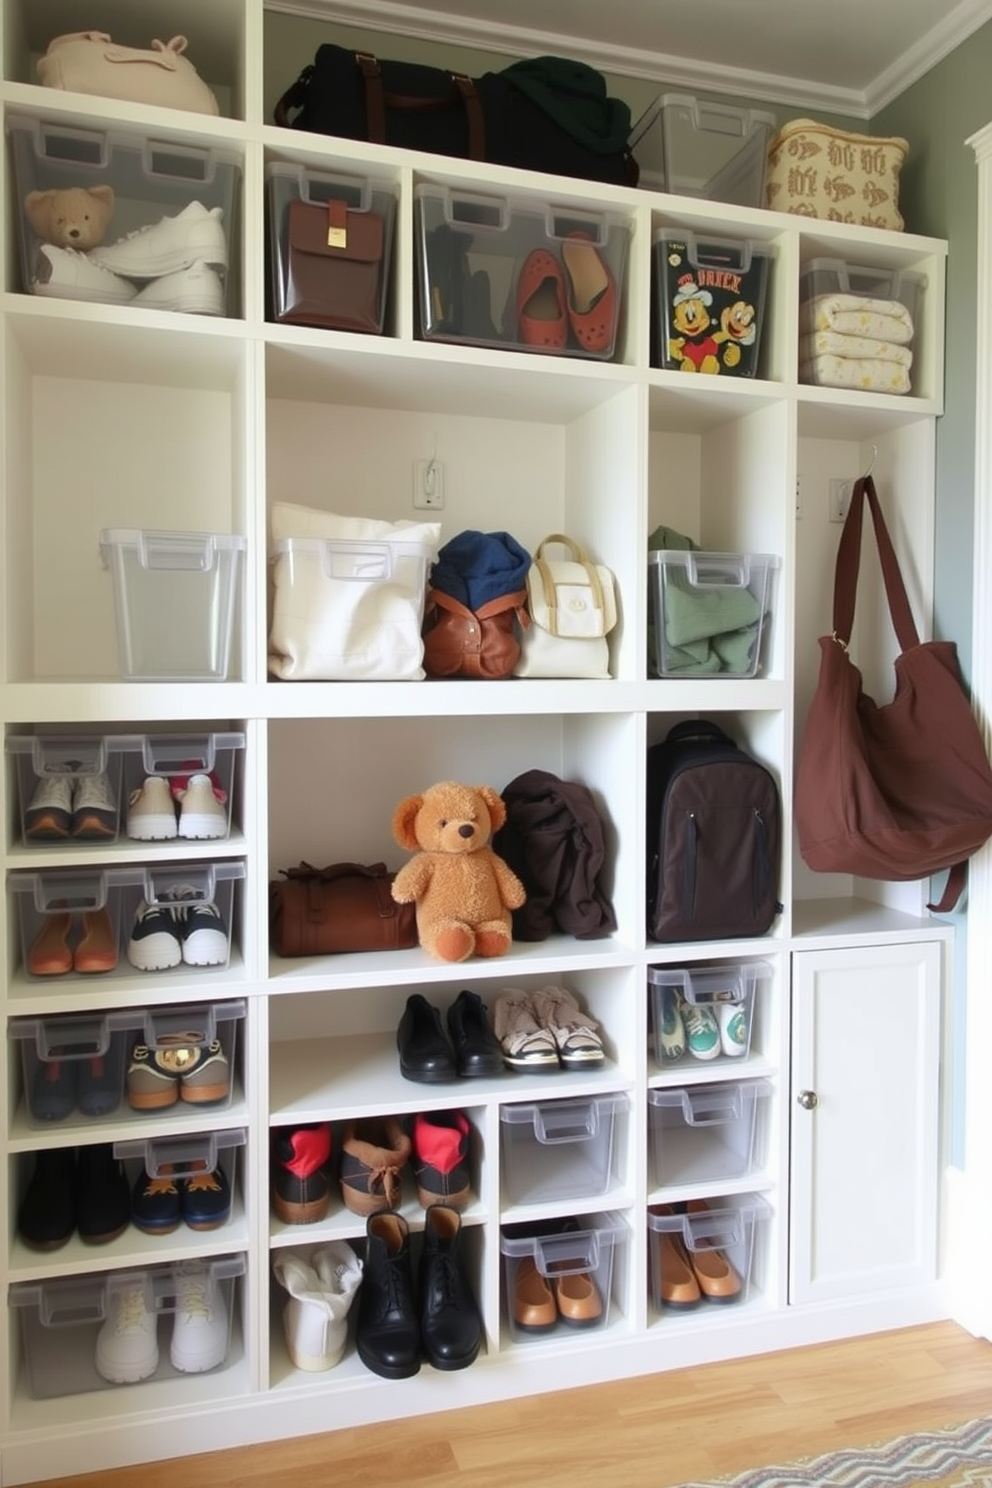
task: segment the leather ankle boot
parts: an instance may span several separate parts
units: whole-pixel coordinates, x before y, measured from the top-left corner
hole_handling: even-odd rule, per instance
[[[272,1206],[277,1217],[287,1224],[306,1224],[318,1222],[325,1217],[330,1206],[330,1184],[326,1169],[331,1154],[331,1131],[329,1123],[324,1122],[274,1132],[272,1148]]]
[[[448,1371],[466,1368],[474,1362],[481,1345],[481,1319],[465,1275],[460,1255],[461,1221],[457,1210],[446,1204],[434,1204],[427,1208],[419,1271],[419,1285],[421,1304],[421,1337],[425,1356],[435,1369]]]
[[[414,1376],[420,1369],[420,1332],[415,1302],[408,1227],[404,1218],[393,1210],[387,1210],[369,1217],[366,1226],[367,1242],[362,1281],[358,1301],[356,1343],[359,1356],[367,1368],[384,1378],[399,1379]]]

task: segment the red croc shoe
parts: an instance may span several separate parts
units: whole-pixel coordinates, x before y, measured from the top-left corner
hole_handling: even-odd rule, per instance
[[[545,351],[561,351],[566,347],[568,335],[564,278],[561,266],[555,256],[546,249],[536,249],[528,254],[522,265],[516,287],[518,338],[524,345]]]
[[[575,232],[563,243],[562,250],[567,286],[567,309],[572,331],[580,347],[589,353],[604,353],[611,349],[615,337],[618,308],[618,294],[613,274],[585,233]]]

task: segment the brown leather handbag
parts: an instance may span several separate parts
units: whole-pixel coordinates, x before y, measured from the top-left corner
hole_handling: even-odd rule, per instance
[[[473,611],[446,592],[431,588],[426,597],[424,630],[424,667],[428,676],[436,678],[461,677],[480,679],[499,679],[511,677],[522,647],[515,626],[524,627],[530,623],[525,609],[526,589],[498,596]]]
[[[269,884],[270,945],[278,956],[289,957],[414,948],[418,943],[415,904],[399,905],[392,899],[390,887],[395,875],[382,863],[367,865],[344,862],[318,869],[303,861],[298,867],[281,871],[286,879]]]
[[[954,642],[920,642],[895,554],[870,475],[856,481],[836,560],[832,635],[820,637],[820,673],[806,722],[797,766],[795,817],[802,856],[811,869],[896,881],[918,880],[945,869],[952,870],[939,903],[926,906],[944,913],[953,908],[965,884],[966,860],[992,835],[992,769],[960,675]],[[871,514],[888,604],[900,651],[895,663],[896,685],[893,701],[880,706],[864,691],[861,674],[849,655],[861,545],[863,510],[866,500]]]
[[[382,291],[386,249],[383,217],[377,213],[351,210],[341,199],[315,204],[298,199],[290,203],[288,215],[288,266],[287,309],[277,317],[283,322],[378,334],[382,325]]]

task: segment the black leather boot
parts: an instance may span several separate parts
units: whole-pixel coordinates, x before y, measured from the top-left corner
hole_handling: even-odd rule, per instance
[[[458,1075],[462,1077],[480,1077],[501,1075],[504,1069],[502,1050],[487,1017],[486,1008],[480,996],[466,989],[461,991],[455,1001],[448,1009],[447,1024],[455,1055]]]
[[[459,1212],[448,1204],[434,1204],[427,1209],[419,1271],[421,1310],[421,1337],[425,1356],[436,1369],[449,1371],[465,1368],[473,1363],[481,1346],[481,1320],[460,1259],[461,1223]]]
[[[360,1359],[371,1372],[389,1379],[401,1379],[415,1375],[420,1369],[420,1330],[415,1302],[408,1227],[405,1219],[394,1210],[386,1210],[368,1218],[366,1227],[367,1243],[357,1311],[356,1344]]]

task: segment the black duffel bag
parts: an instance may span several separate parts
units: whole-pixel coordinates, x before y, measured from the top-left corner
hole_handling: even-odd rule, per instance
[[[585,64],[555,57],[540,57],[476,78],[421,64],[387,61],[331,44],[321,44],[313,61],[275,105],[274,120],[280,126],[543,172],[622,185],[636,185],[638,170],[627,145],[632,122],[628,105],[608,96],[603,76]]]

